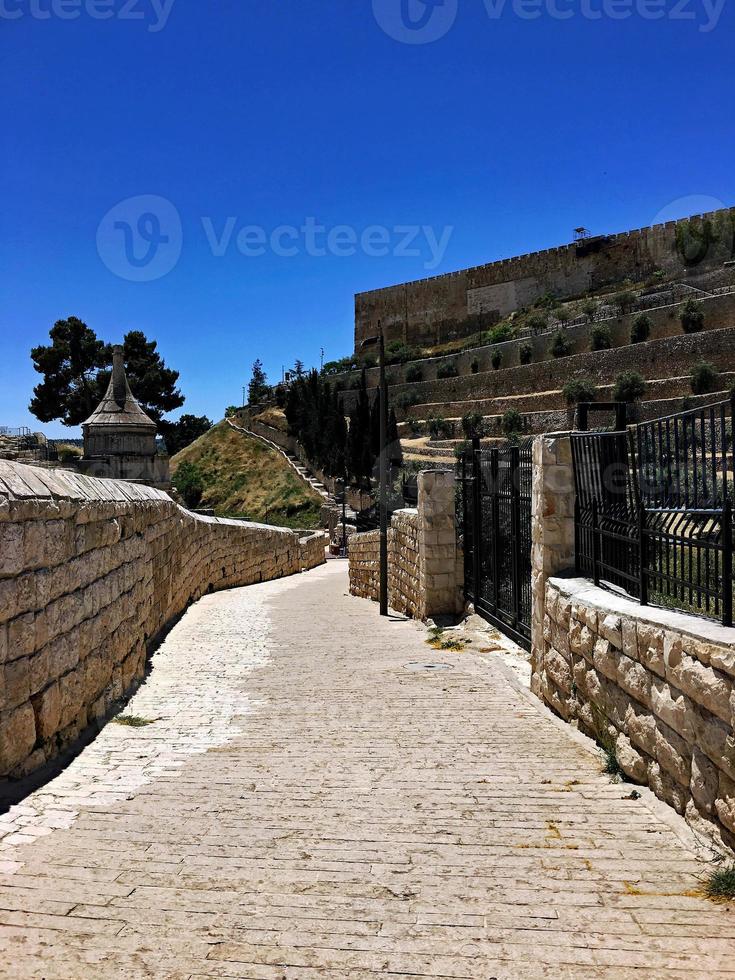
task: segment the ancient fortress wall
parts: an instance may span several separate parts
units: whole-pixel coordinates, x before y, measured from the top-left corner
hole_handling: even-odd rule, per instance
[[[407,343],[441,343],[473,331],[462,323],[474,314],[482,314],[487,325],[500,320],[516,309],[530,305],[547,292],[562,298],[573,297],[630,279],[638,282],[660,268],[669,275],[687,275],[689,267],[676,249],[677,226],[709,220],[729,230],[730,241],[723,243],[723,249],[712,248],[695,264],[698,272],[720,265],[724,258],[732,258],[732,231],[735,209],[728,209],[682,221],[672,222],[610,236],[600,237],[503,260],[443,275],[357,294],[355,298],[355,351],[359,350],[362,340],[374,333],[381,319],[387,341],[401,340]]]
[[[179,507],[162,491],[119,481],[92,479],[64,471],[51,471],[0,461],[0,775],[18,777],[35,770],[76,740],[86,726],[100,721],[143,677],[147,654],[169,624],[204,593],[289,575],[324,562],[324,534],[301,539],[289,530],[193,515]]]

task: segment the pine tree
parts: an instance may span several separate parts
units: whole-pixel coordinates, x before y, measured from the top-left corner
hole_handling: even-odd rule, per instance
[[[261,359],[257,358],[253,364],[252,377],[248,386],[248,405],[255,405],[267,397],[270,391],[267,381],[267,377],[262,365]]]

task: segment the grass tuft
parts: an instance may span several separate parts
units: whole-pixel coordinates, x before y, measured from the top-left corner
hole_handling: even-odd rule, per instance
[[[154,723],[155,719],[148,719],[141,716],[133,715],[120,715],[112,719],[114,723],[130,727],[143,727]]]
[[[616,779],[623,779],[624,773],[619,764],[614,747],[604,747],[601,749],[604,763],[603,768],[604,773]]]
[[[713,870],[708,876],[706,880],[704,890],[706,895],[711,898],[723,900],[735,898],[735,862],[727,866]]]

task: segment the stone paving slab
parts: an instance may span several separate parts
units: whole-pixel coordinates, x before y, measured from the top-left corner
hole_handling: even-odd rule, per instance
[[[702,855],[684,822],[645,791],[639,800],[628,799],[631,787],[609,782],[589,745],[534,700],[499,656],[430,650],[423,627],[395,616],[381,621],[374,603],[348,596],[346,567],[334,563],[303,576],[208,596],[186,613],[154,658],[152,672],[125,712],[153,722],[137,729],[112,723],[58,776],[0,817],[0,976],[54,980],[85,978],[360,980],[382,976],[519,980],[523,978],[657,978],[735,976],[735,912],[701,898]]]

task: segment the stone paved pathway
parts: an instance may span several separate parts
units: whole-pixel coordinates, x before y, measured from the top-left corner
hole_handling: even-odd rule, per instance
[[[0,975],[21,978],[233,978],[355,980],[372,977],[553,978],[735,976],[735,913],[695,895],[703,869],[683,822],[646,793],[637,802],[626,798],[631,787],[611,784],[587,746],[520,689],[509,668],[491,655],[436,653],[426,646],[423,628],[396,618],[380,621],[375,604],[346,596],[345,566],[334,563],[306,575],[204,598],[175,628],[156,657],[150,678],[125,712],[157,720],[141,729],[110,724],[64,773],[0,819]],[[408,669],[411,664],[444,663],[449,669]]]

